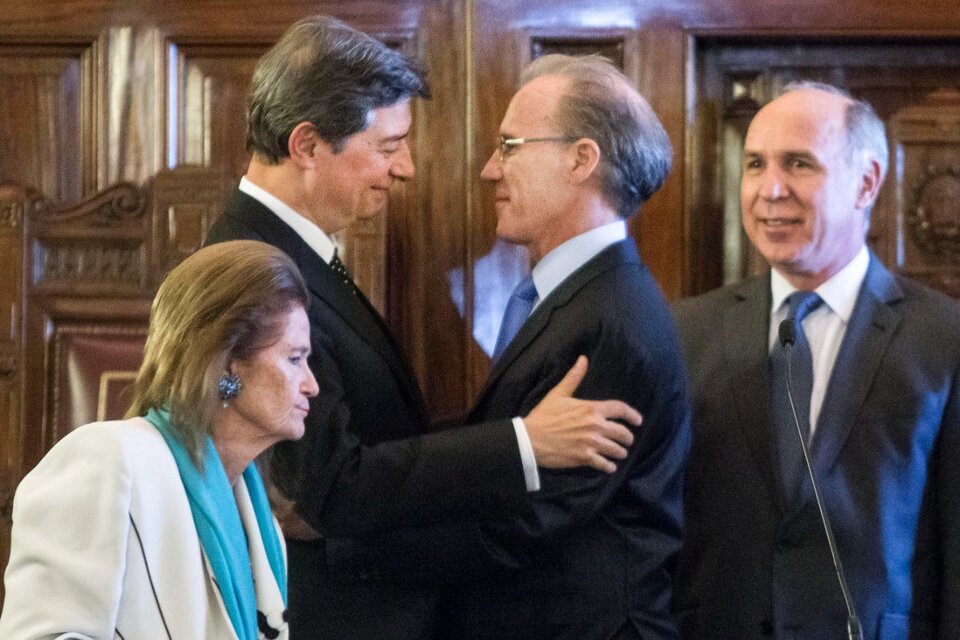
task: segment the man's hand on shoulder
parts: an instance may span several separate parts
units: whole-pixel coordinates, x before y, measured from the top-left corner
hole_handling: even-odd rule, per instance
[[[624,459],[633,440],[633,435],[629,428],[615,421],[620,420],[637,427],[642,423],[642,416],[626,403],[616,400],[591,401],[574,398],[573,394],[587,373],[588,362],[586,356],[580,356],[564,377],[523,420],[539,466],[551,468],[568,468],[588,466],[607,473],[616,472],[615,460]]]

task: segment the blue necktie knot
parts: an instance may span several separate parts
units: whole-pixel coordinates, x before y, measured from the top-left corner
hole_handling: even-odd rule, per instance
[[[537,295],[537,290],[531,274],[522,279],[518,284],[511,295],[532,303],[535,299]]]
[[[807,291],[796,291],[786,298],[789,309],[788,318],[798,325],[805,319],[807,315],[817,309],[823,302],[822,298],[815,292]]]
[[[530,314],[537,296],[537,291],[531,274],[525,277],[515,288],[508,302],[502,322],[493,355],[493,359],[497,360],[516,335]]]

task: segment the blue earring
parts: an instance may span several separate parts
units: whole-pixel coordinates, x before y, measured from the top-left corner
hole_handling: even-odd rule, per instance
[[[239,377],[235,373],[229,372],[221,376],[218,382],[218,391],[219,397],[223,402],[224,409],[226,408],[229,400],[236,398],[242,390],[243,385]]]

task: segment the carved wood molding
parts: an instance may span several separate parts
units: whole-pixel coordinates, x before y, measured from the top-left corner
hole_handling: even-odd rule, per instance
[[[225,188],[223,172],[209,168],[186,166],[159,172],[148,186],[142,187],[128,182],[115,185],[71,207],[56,210],[48,206],[35,212],[26,211],[27,284],[31,294],[108,295],[113,296],[150,297],[168,270],[202,245],[206,231],[222,210]]]
[[[22,226],[23,216],[23,203],[19,201],[2,201],[0,204],[0,228],[17,228]]]
[[[150,273],[151,287],[156,289],[171,269],[202,246],[209,228],[221,214],[224,208],[225,195],[231,186],[222,170],[200,166],[184,165],[171,170],[160,171],[151,184],[152,254]]]
[[[52,209],[53,204],[33,188],[9,183],[0,185],[0,229],[22,229],[25,219]]]
[[[86,199],[77,205],[65,209],[42,211],[36,218],[37,222],[45,224],[70,224],[74,229],[78,227],[97,228],[121,226],[125,221],[142,217],[146,211],[146,196],[140,188],[128,181],[113,186]]]
[[[960,92],[951,88],[942,88],[928,94],[923,102],[900,110],[891,119],[891,134],[903,167],[897,177],[897,190],[901,195],[903,225],[910,239],[904,249],[902,268],[911,271],[936,271],[935,286],[954,292],[957,278],[956,265],[960,264]]]
[[[947,167],[928,167],[913,185],[911,202],[906,215],[907,225],[916,244],[927,253],[955,263],[960,263],[960,162],[956,165]]]

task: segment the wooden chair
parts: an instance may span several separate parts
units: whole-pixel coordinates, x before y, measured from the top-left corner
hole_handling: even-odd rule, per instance
[[[58,440],[75,427],[90,421],[123,417],[129,400],[127,389],[140,364],[151,302],[157,288],[169,270],[202,245],[208,229],[222,211],[227,188],[222,172],[202,167],[185,166],[159,173],[147,186],[119,183],[68,208],[57,208],[31,189],[0,184],[0,272],[5,274],[0,280],[0,561],[4,569],[9,553],[10,508],[16,484]]]

